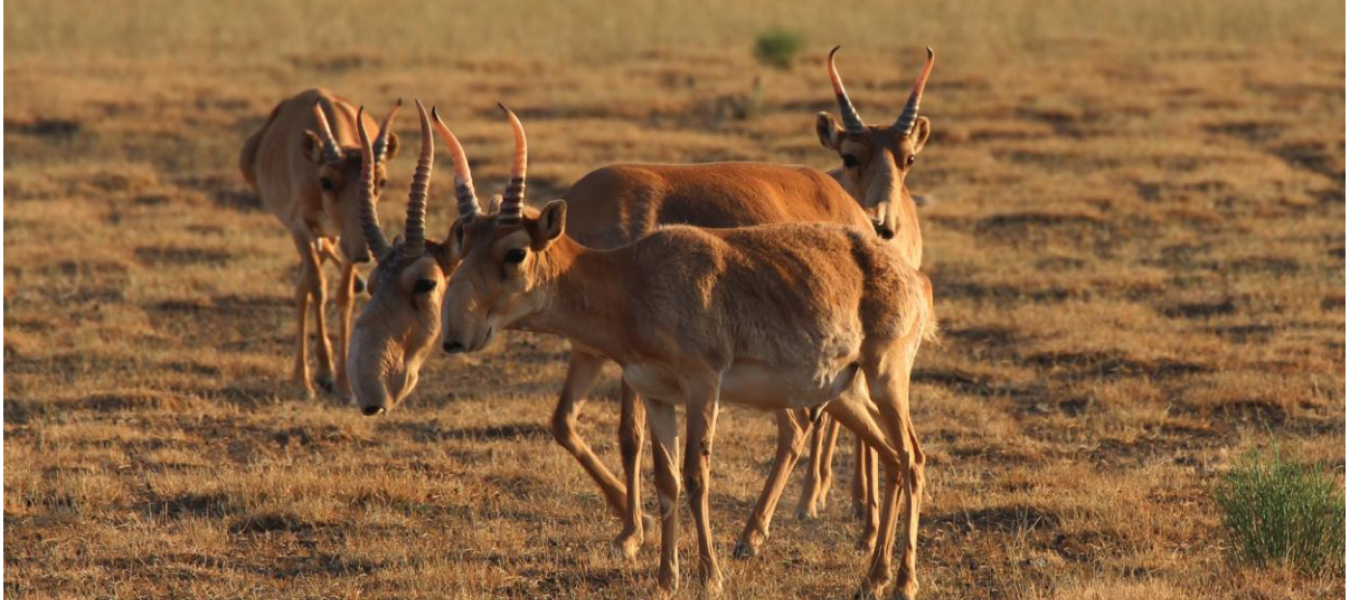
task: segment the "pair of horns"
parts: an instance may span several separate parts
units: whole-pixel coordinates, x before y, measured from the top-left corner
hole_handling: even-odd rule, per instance
[[[404,256],[410,258],[422,255],[425,250],[425,220],[428,189],[434,158],[434,145],[431,138],[429,119],[424,105],[418,100],[416,104],[420,116],[422,140],[420,153],[410,189],[405,230]],[[362,154],[362,163],[358,185],[359,196],[360,222],[368,247],[377,260],[386,254],[391,247],[380,226],[374,203],[374,168],[383,158],[384,145],[372,145],[363,119],[364,107],[358,109],[357,124]],[[401,101],[386,119],[377,142],[386,137],[389,123],[401,105]]]
[[[920,100],[933,66],[935,55],[932,48],[928,46],[926,61],[903,110],[891,127],[906,137],[911,133],[917,120]],[[855,134],[865,132],[865,126],[848,96],[835,65],[834,56],[842,46],[837,46],[829,52],[828,65],[829,74],[839,107],[846,132]]]
[[[433,108],[430,118],[421,100],[415,100],[421,124],[421,147],[409,194],[403,253],[406,258],[415,258],[425,253],[425,222],[429,183],[434,161],[434,143],[431,132],[433,118],[436,129],[449,148],[453,165],[458,209],[462,217],[471,222],[481,211],[474,189],[468,161],[462,146]],[[379,224],[374,204],[374,166],[379,155],[372,146],[362,118],[364,111],[363,106],[358,112],[358,129],[362,150],[362,165],[359,182],[360,222],[370,251],[378,258],[388,252],[390,246]],[[523,126],[513,112],[499,104],[510,120],[515,134],[516,151],[498,218],[498,225],[512,225],[519,223],[523,206],[527,160],[527,146]]]
[[[509,180],[502,195],[502,202],[496,219],[499,226],[510,226],[520,223],[525,195],[528,147],[524,128],[517,116],[504,105],[497,105],[505,113],[513,128],[515,147]],[[432,114],[438,133],[449,149],[454,166],[457,205],[460,216],[468,222],[483,214],[473,186],[471,172],[466,155],[458,139],[433,109]]]
[[[321,130],[323,158],[329,164],[344,162],[345,158],[334,135],[324,107],[327,103],[325,98],[319,97],[315,102],[313,109]],[[402,106],[402,101],[400,98],[395,106],[385,118],[381,125],[378,135],[373,146],[374,155],[377,162],[384,162],[389,138],[391,124]]]

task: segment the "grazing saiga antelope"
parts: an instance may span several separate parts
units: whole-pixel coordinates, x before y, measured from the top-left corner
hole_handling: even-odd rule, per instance
[[[925,463],[908,409],[910,371],[921,342],[936,332],[930,282],[900,252],[864,227],[822,223],[795,223],[715,230],[676,225],[662,227],[629,244],[606,250],[588,248],[567,234],[567,200],[552,200],[536,216],[523,214],[527,149],[521,123],[507,111],[516,131],[517,151],[499,210],[483,213],[473,191],[467,162],[456,156],[457,199],[461,215],[445,243],[461,262],[447,283],[442,309],[444,348],[450,352],[476,352],[506,328],[564,335],[576,347],[619,363],[624,381],[642,396],[649,417],[662,528],[662,550],[657,582],[666,593],[678,589],[678,498],[681,487],[676,464],[676,405],[684,405],[687,418],[683,473],[697,532],[700,576],[708,592],[721,590],[721,575],[713,545],[708,502],[710,467],[718,408],[723,401],[771,411],[823,409],[877,450],[886,474],[879,532],[863,591],[879,596],[892,582],[894,536],[903,498],[906,538],[897,576],[899,597],[914,598],[917,531]]]
[[[312,305],[315,327],[318,369],[317,382],[325,389],[346,393],[349,387],[346,369],[354,296],[362,290],[355,264],[369,260],[358,217],[358,194],[354,183],[362,164],[356,141],[357,110],[350,102],[324,89],[310,89],[276,105],[263,128],[247,139],[240,157],[240,168],[249,185],[257,192],[268,208],[289,229],[302,263],[295,291],[297,314],[297,345],[292,380],[308,397],[314,394],[308,358],[308,314]],[[326,324],[326,284],[322,268],[324,260],[333,260],[340,268],[337,291],[339,353],[336,376]],[[384,187],[384,162],[398,154],[399,138],[389,128],[398,110],[397,105],[382,122],[375,144],[375,189]],[[371,199],[378,200],[378,190]]]
[[[892,176],[891,187],[867,183],[888,173],[879,167],[850,174],[846,168],[828,174],[802,167],[737,163],[682,166],[659,165],[619,165],[602,168],[584,177],[565,194],[571,208],[573,236],[592,247],[613,247],[634,241],[664,223],[685,223],[716,228],[793,221],[824,221],[868,224],[859,206],[866,195],[856,191],[852,197],[831,179],[849,182],[849,187],[872,191],[876,205],[899,202],[876,228],[907,249],[917,267],[917,221],[901,182],[912,161],[897,161],[901,174]],[[371,276],[371,299],[355,326],[349,366],[357,403],[370,415],[395,406],[413,391],[423,361],[441,332],[436,315],[445,283],[460,259],[439,241],[424,241],[425,260],[396,254],[392,261],[381,260]],[[625,527],[614,543],[629,556],[635,554],[643,539],[638,462],[642,440],[644,412],[630,386],[622,385],[620,437],[626,486],[607,469],[576,431],[577,416],[594,386],[605,358],[574,346],[567,376],[550,428],[557,442],[573,454],[602,489],[609,507],[621,517]],[[737,556],[752,556],[767,537],[773,510],[800,451],[807,420],[804,413],[778,413],[779,439],[772,473],[736,547]],[[921,137],[915,137],[904,155],[899,148],[879,148],[876,153],[892,152],[899,156],[913,156],[927,139],[927,120],[919,118]],[[861,544],[868,547],[875,536],[875,504],[866,504],[861,511],[870,517]],[[437,117],[437,131],[456,154],[457,168],[464,153]],[[366,224],[373,248],[388,246],[375,223]],[[466,168],[457,170],[461,197],[473,185]],[[906,111],[917,116],[918,94],[914,94]],[[417,222],[424,223],[425,206],[422,202]],[[855,114],[844,96],[845,114]],[[852,143],[865,145],[870,138],[859,137]]]

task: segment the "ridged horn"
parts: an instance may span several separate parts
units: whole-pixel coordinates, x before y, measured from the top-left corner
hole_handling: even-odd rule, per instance
[[[834,62],[834,56],[842,47],[836,45],[829,54],[828,63],[829,74],[846,132],[851,133],[862,133],[866,128],[848,96]]]
[[[892,127],[906,137],[910,134],[917,120],[921,97],[934,64],[935,54],[932,48],[928,46],[926,62],[919,75],[914,87],[902,112]]]
[[[503,199],[497,222],[498,226],[511,226],[519,223],[522,212],[526,186],[525,182],[527,167],[527,141],[523,126],[518,118],[510,109],[499,103],[499,107],[507,116],[513,129],[515,141],[515,150],[510,172],[510,179],[506,186],[502,195]]]
[[[321,130],[322,142],[322,153],[324,161],[329,164],[342,162],[344,158],[337,141],[333,133],[328,118],[323,108],[324,98],[316,98],[313,109]]]
[[[368,247],[377,262],[385,255],[390,246],[380,226],[374,203],[374,173],[375,165],[373,149],[363,120],[364,108],[358,109],[357,124],[358,134],[361,145],[362,159],[360,177],[358,183],[360,224]]]
[[[473,184],[471,172],[465,151],[457,138],[439,116],[437,108],[433,107],[432,112],[432,119],[437,132],[448,147],[453,166],[458,214],[468,222],[472,222],[475,217],[482,213]]]
[[[410,258],[420,257],[425,251],[425,220],[429,183],[434,161],[434,146],[428,114],[421,100],[414,100],[419,113],[421,132],[421,149],[409,193],[403,252],[405,257]]]
[[[397,99],[395,107],[387,114],[381,125],[378,136],[374,142],[373,147],[374,155],[377,163],[381,163],[385,162],[388,143],[392,123],[403,105],[402,98]]]

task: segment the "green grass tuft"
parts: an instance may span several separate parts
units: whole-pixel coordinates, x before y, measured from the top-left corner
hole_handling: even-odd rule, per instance
[[[762,65],[785,70],[790,68],[795,57],[805,44],[802,34],[790,30],[779,28],[774,28],[761,33],[756,37],[754,54],[756,58]]]
[[[1343,573],[1345,549],[1345,500],[1343,490],[1338,493],[1335,477],[1322,465],[1303,463],[1287,459],[1276,446],[1270,453],[1254,450],[1244,456],[1216,489],[1214,498],[1222,511],[1222,523],[1234,542],[1240,559],[1253,564],[1284,563],[1306,573]]]

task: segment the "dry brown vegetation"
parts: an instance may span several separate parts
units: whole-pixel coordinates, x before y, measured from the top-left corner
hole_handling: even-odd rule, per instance
[[[646,597],[654,591],[655,550],[650,543],[635,564],[611,556],[605,543],[617,529],[592,484],[543,428],[563,373],[565,345],[553,338],[515,334],[497,351],[465,360],[434,357],[408,406],[371,420],[334,400],[307,402],[287,396],[295,254],[283,230],[247,190],[235,168],[238,147],[280,98],[319,84],[375,107],[415,96],[438,103],[469,149],[481,186],[501,183],[511,140],[492,104],[504,100],[521,114],[531,134],[532,199],[543,202],[595,167],[615,161],[756,160],[834,166],[813,136],[813,113],[834,108],[820,58],[833,43],[846,44],[839,64],[865,119],[893,120],[927,43],[940,54],[923,106],[936,131],[909,184],[938,200],[921,214],[945,343],[922,350],[916,374],[915,416],[931,457],[920,550],[920,582],[925,598],[1313,598],[1341,596],[1345,582],[1232,564],[1209,491],[1241,449],[1279,439],[1284,450],[1334,464],[1343,487],[1345,428],[1345,96],[1343,3],[1329,2],[1149,0],[1131,3],[961,1],[929,10],[870,0],[797,6],[775,1],[638,3],[617,14],[605,2],[335,3],[28,2],[7,3],[4,138],[4,592],[10,597]],[[839,491],[821,521],[797,522],[786,501],[764,553],[750,561],[730,561],[729,549],[766,473],[773,437],[770,418],[732,409],[721,419],[712,500],[730,597],[844,597],[864,574]],[[760,70],[750,56],[754,33],[777,24],[803,32],[808,48],[789,72]],[[617,466],[613,372],[583,425],[588,438]],[[433,180],[432,227],[447,227],[453,208],[446,170]],[[728,112],[763,71],[762,107],[751,121]],[[400,156],[390,190],[405,189],[412,162]],[[386,224],[402,223],[398,193],[381,208]],[[687,578],[693,535],[684,535]]]

